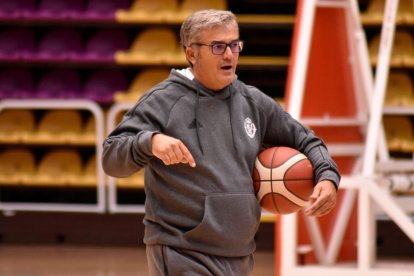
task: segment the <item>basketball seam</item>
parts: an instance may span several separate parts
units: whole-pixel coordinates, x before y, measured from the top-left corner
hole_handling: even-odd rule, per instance
[[[283,180],[283,183],[291,181],[310,181],[314,182],[314,178],[299,178],[295,179],[291,179]],[[289,189],[289,187],[285,185],[284,185],[286,189],[287,190],[292,194],[293,194],[298,198],[304,201],[308,201],[307,199],[295,193],[294,192],[293,190]],[[293,168],[291,167],[286,170],[285,175]],[[301,160],[294,164],[297,164],[304,160]]]
[[[283,179],[286,173],[286,171],[282,176],[281,174],[281,179],[273,179],[273,175],[272,171],[275,170],[280,169],[284,166],[285,166],[287,161],[288,162],[293,158],[297,157],[302,158],[306,158],[302,154],[296,154],[287,159],[284,163],[278,166],[273,167],[274,157],[275,159],[276,153],[276,152],[279,147],[277,147],[272,153],[271,163],[272,165],[269,172],[270,176],[268,176],[268,180],[262,180],[261,176],[259,182],[269,182],[270,184],[270,193],[277,194],[282,196],[285,198],[289,199],[289,202],[291,202],[298,206],[302,206],[301,204],[305,205],[307,201],[307,200],[300,197],[295,194],[284,185],[283,182],[288,180]],[[284,190],[290,193],[290,197],[292,197],[292,199],[290,199],[282,194],[274,190],[274,186],[271,183],[273,182],[281,182]],[[264,194],[258,193],[258,199],[261,201],[266,194]],[[274,207],[278,209],[277,207],[278,205],[273,197],[272,200]],[[262,164],[261,160],[256,160],[261,167],[267,168]],[[299,159],[301,160],[297,160],[291,165],[295,164],[304,159]],[[295,203],[296,200],[302,204]],[[260,176],[260,171],[258,171],[258,172]],[[310,179],[304,179],[307,180],[312,180]]]
[[[279,148],[280,147],[276,147],[272,154],[271,163],[272,168],[269,170],[270,174],[270,181],[271,193],[274,194],[273,187],[272,182],[273,184],[273,178],[272,180],[273,175],[272,171],[273,169],[273,164],[276,153]],[[280,211],[276,202],[274,196],[271,196],[274,207],[279,214],[280,212]]]

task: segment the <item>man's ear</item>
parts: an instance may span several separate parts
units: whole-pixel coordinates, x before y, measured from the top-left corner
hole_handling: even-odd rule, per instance
[[[197,54],[195,50],[191,47],[187,47],[185,50],[185,54],[188,61],[192,64],[194,64],[196,60],[196,54]]]

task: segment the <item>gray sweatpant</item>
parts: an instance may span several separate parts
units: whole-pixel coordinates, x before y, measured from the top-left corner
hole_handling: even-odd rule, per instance
[[[194,251],[181,249],[163,245],[147,245],[146,248],[147,259],[150,276],[181,276],[210,275],[219,276],[223,275],[228,276],[248,276],[252,274],[254,263],[253,255],[241,257],[224,257],[205,254]]]

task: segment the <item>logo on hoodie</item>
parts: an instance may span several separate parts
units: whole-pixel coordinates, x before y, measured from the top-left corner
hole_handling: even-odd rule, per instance
[[[244,121],[244,127],[248,136],[253,139],[257,130],[256,126],[254,124],[250,118],[248,116]]]

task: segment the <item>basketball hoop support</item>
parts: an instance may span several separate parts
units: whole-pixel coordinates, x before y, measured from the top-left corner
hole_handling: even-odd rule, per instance
[[[307,122],[307,118],[302,116],[305,88],[307,80],[313,32],[318,9],[326,8],[343,9],[346,14],[346,24],[351,57],[354,94],[359,111],[354,121],[356,126],[365,127],[366,135],[359,155],[353,171],[350,175],[344,175],[341,181],[340,188],[345,190],[347,198],[341,206],[336,218],[333,232],[326,251],[317,219],[313,218],[306,218],[306,223],[318,263],[317,265],[299,265],[297,259],[297,238],[298,232],[296,215],[284,216],[281,220],[280,232],[282,237],[277,239],[281,243],[280,254],[280,271],[276,271],[277,275],[301,276],[316,275],[334,275],[394,276],[398,275],[405,276],[412,275],[412,270],[397,268],[382,268],[374,267],[376,230],[375,225],[375,215],[373,211],[373,201],[381,208],[414,243],[414,224],[389,193],[378,185],[375,170],[377,159],[384,161],[390,160],[385,141],[385,137],[382,125],[382,116],[385,92],[389,73],[389,66],[395,28],[398,0],[386,0],[385,5],[379,53],[375,79],[372,74],[367,45],[364,32],[361,25],[358,5],[356,0],[303,0],[298,2],[296,45],[292,50],[292,72],[287,91],[287,105],[289,113],[295,118],[307,125],[318,125],[340,123],[346,121],[352,126],[352,120],[341,118],[313,118]],[[358,200],[358,218],[357,222],[358,240],[357,259],[355,264],[349,264],[335,263],[342,237],[352,209],[356,200]],[[347,151],[341,150],[336,151],[334,146],[328,144],[328,148],[333,156]],[[350,145],[336,145],[339,149]]]

